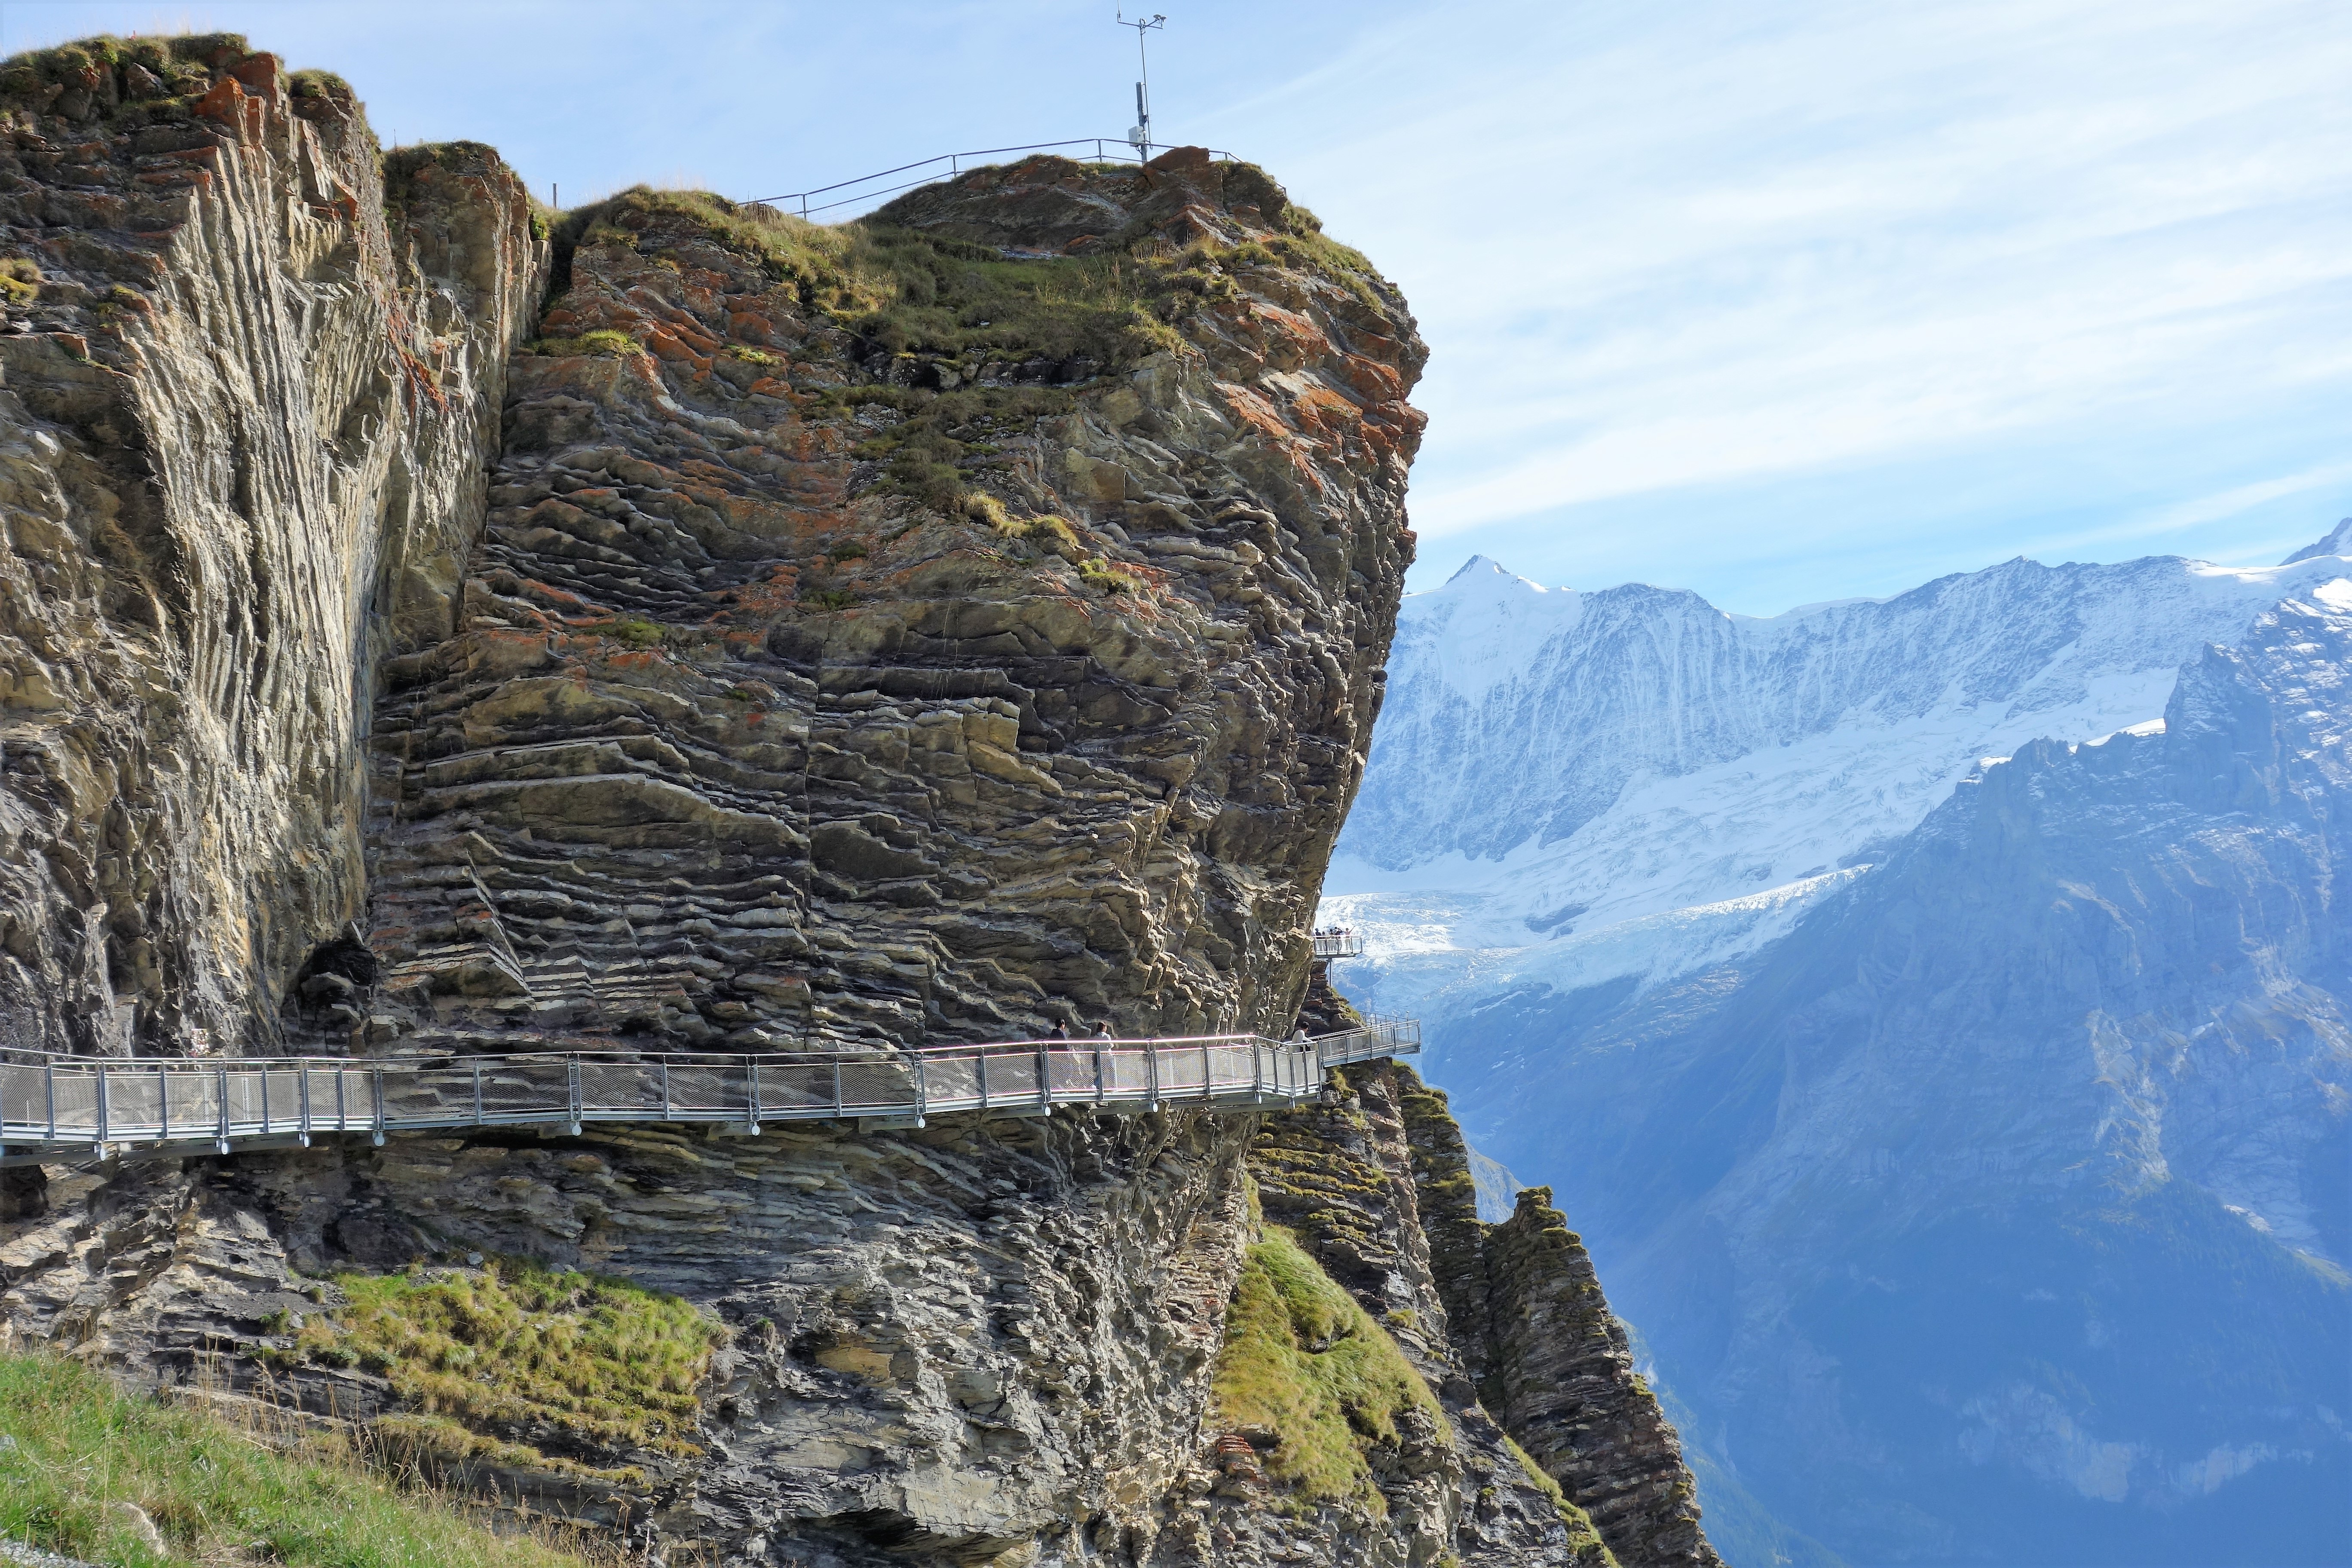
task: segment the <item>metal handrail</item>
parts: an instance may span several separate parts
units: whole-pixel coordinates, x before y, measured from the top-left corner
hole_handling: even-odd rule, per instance
[[[1353,958],[1361,956],[1365,950],[1363,939],[1351,928],[1339,928],[1330,931],[1312,932],[1312,956],[1317,959]]]
[[[229,1152],[239,1147],[308,1147],[317,1134],[365,1134],[380,1144],[391,1132],[489,1126],[543,1126],[576,1134],[588,1122],[727,1123],[751,1133],[772,1121],[843,1120],[919,1127],[929,1115],[965,1110],[1037,1115],[1060,1105],[1147,1109],[1186,1102],[1234,1110],[1298,1103],[1319,1094],[1328,1068],[1419,1051],[1417,1021],[1373,1018],[1357,1027],[1306,1040],[1276,1041],[1254,1035],[991,1042],[897,1052],[866,1047],[751,1055],[594,1052],[347,1058],[121,1059],[0,1050],[0,1157]]]
[[[1147,161],[1121,139],[1083,139],[944,153],[866,175],[801,192],[752,199],[743,205],[770,205],[779,203],[796,203],[798,214],[803,217],[931,183],[929,176],[811,206],[809,199],[945,162],[950,164],[950,178],[961,174],[962,159],[1091,145],[1095,150],[1095,163]],[[1238,161],[1232,153],[1208,149],[1213,158],[1231,162]]]

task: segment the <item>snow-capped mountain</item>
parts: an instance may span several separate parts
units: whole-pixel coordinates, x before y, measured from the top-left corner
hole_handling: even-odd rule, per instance
[[[2352,1562],[2352,941],[2337,861],[2352,864],[2352,521],[2282,567],[2236,570],[2168,558],[2052,569],[2020,561],[1903,595],[1748,621],[1661,590],[1548,591],[1481,561],[1406,608],[1370,769],[1324,912],[1366,931],[1371,954],[1334,973],[1351,999],[1423,1016],[1428,1071],[1484,1152],[1557,1192],[1690,1417],[1684,1439],[1736,1495],[1856,1563],[2027,1563],[2105,1568],[2252,1568]]]
[[[1368,773],[1327,879],[1324,916],[1365,931],[1370,956],[1346,972],[1357,1000],[1400,1011],[1537,981],[1569,990],[1628,976],[1652,984],[1757,948],[1927,816],[1976,766],[2038,737],[2084,742],[2158,719],[2180,664],[2206,642],[2229,642],[2281,597],[2341,574],[2342,529],[2287,565],[2245,570],[2164,556],[2112,565],[2042,565],[2023,559],[1932,583],[1895,598],[1814,604],[1767,619],[1725,614],[1693,594],[1634,584],[1590,593],[1545,588],[1476,556],[1441,587],[1404,601]]]

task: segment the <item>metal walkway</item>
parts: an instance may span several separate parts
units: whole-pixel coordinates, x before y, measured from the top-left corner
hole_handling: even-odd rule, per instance
[[[752,1135],[772,1121],[856,1120],[863,1129],[922,1126],[929,1116],[955,1111],[1040,1116],[1061,1105],[1132,1111],[1188,1104],[1237,1110],[1296,1104],[1319,1094],[1328,1068],[1419,1052],[1418,1021],[1372,1018],[1363,1027],[1291,1043],[1248,1035],[1146,1040],[1057,1040],[940,1047],[898,1054],[867,1048],[749,1056],[592,1053],[420,1057],[143,1060],[0,1052],[0,1162],[227,1153],[242,1149],[303,1147],[326,1135],[365,1135],[380,1145],[390,1132],[503,1126],[578,1131],[598,1122],[719,1123]]]

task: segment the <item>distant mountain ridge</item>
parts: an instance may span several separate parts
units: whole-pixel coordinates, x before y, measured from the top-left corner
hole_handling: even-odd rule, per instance
[[[1439,589],[1404,600],[1367,777],[1326,879],[1326,913],[1366,931],[1372,956],[1351,975],[1360,1000],[1405,1008],[1465,984],[1483,994],[1502,976],[1577,986],[1632,974],[1654,982],[1752,950],[1920,820],[1978,763],[2039,737],[2086,741],[2158,718],[2179,665],[2206,642],[2228,642],[2279,598],[2344,570],[2307,552],[2282,567],[2238,569],[2162,556],[2111,565],[2043,566],[2022,558],[1886,599],[1824,603],[1768,619],[1730,616],[1691,593],[1633,584],[1591,593],[1544,588],[1475,556]]]
[[[1745,623],[1662,590],[1612,590],[1559,602],[1486,564],[1407,605],[1365,792],[1392,826],[1417,805],[1429,852],[1352,820],[1333,886],[1376,885],[1326,902],[1371,940],[1350,994],[1424,1013],[1433,1071],[1478,1145],[1527,1180],[1553,1184],[1692,1419],[1685,1438],[1777,1518],[1856,1563],[2284,1564],[2346,1562],[2352,1522],[2352,952],[2336,892],[2352,828],[2352,564],[2331,548],[2246,572],[2162,558],[2110,567],[2000,566],[1893,599]],[[1466,643],[1477,681],[1445,657]],[[1740,1542],[1709,1515],[1729,1562]]]

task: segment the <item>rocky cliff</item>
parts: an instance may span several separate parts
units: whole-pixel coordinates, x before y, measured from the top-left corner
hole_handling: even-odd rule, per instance
[[[867,223],[835,230],[698,195],[635,192],[568,216],[537,212],[488,149],[459,144],[379,154],[345,87],[218,38],[70,46],[3,68],[6,595],[5,969],[11,1044],[121,1052],[890,1049],[1108,1025],[1126,1034],[1291,1029],[1309,986],[1308,916],[1364,760],[1410,542],[1402,509],[1423,350],[1401,298],[1257,170],[1180,150],[1139,171],[1035,160],[913,193]],[[1391,1087],[1378,1121],[1367,1209],[1413,1280],[1385,1328],[1321,1268],[1348,1268],[1305,1216],[1296,1243],[1252,1208],[1255,1116],[952,1118],[893,1129],[804,1124],[735,1138],[656,1126],[544,1137],[530,1130],[12,1174],[0,1259],[8,1331],[153,1381],[273,1398],[396,1434],[446,1476],[611,1528],[655,1558],[751,1563],[1602,1561],[1580,1513],[1478,1407],[1426,1269]],[[1339,1348],[1389,1394],[1240,1435],[1218,1426],[1254,1352],[1302,1367]],[[1338,1479],[1290,1467],[1325,1431]]]

